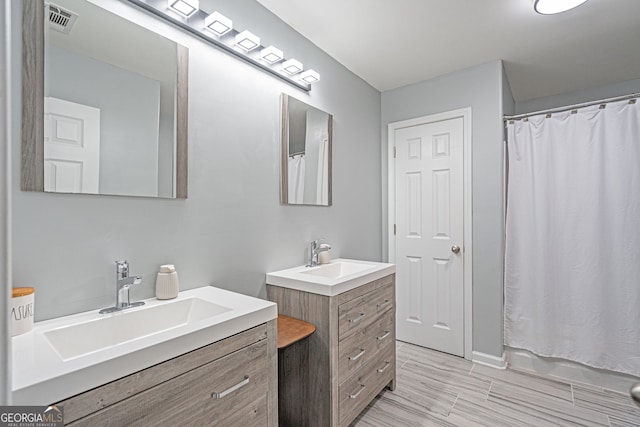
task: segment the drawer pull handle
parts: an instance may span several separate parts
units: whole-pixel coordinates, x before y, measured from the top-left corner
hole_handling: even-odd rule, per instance
[[[385,362],[385,363],[384,367],[376,369],[378,373],[382,373],[390,366],[390,362]]]
[[[365,385],[363,384],[360,385],[361,389],[356,392],[357,393],[351,394],[348,396],[352,399],[356,399],[363,391],[365,389]]]
[[[351,361],[354,361],[358,359],[364,355],[365,353],[365,349],[360,349],[360,352],[355,356],[349,356],[349,358],[347,358]]]
[[[386,299],[383,303],[381,303],[377,304],[377,308],[380,309],[381,309],[391,304],[391,300]]]
[[[365,313],[361,313],[357,318],[351,319],[349,321],[350,323],[355,324],[359,323],[365,316]]]
[[[243,381],[242,381],[235,385],[221,392],[213,392],[211,395],[212,398],[217,399],[221,399],[225,397],[231,393],[243,387],[248,384],[249,384],[249,376],[245,375]]]
[[[378,340],[382,340],[386,338],[390,335],[390,331],[385,331],[385,332],[382,336],[378,336],[377,339]]]

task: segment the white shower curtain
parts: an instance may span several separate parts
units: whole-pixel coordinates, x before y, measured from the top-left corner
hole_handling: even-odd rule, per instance
[[[303,204],[305,180],[305,159],[303,154],[299,154],[288,158],[288,202],[291,204]]]
[[[603,110],[597,105],[573,112],[554,113],[549,119],[543,115],[507,124],[509,165],[507,205],[505,275],[505,345],[528,350],[539,355],[573,360],[591,366],[640,376],[640,104],[619,101],[607,104]]]

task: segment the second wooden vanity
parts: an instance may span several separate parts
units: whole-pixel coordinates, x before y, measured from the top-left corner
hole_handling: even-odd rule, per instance
[[[324,295],[275,285],[267,284],[267,297],[278,304],[278,313],[304,320],[317,326],[316,332],[308,338],[309,342],[308,354],[281,363],[281,367],[292,366],[292,371],[298,371],[301,364],[306,368],[299,374],[303,392],[290,396],[280,396],[281,413],[280,426],[347,426],[362,412],[376,395],[386,387],[394,389],[396,375],[395,352],[395,274],[391,274],[336,295]]]

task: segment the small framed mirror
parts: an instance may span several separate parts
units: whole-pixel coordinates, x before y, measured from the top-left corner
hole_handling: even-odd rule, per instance
[[[332,115],[318,109],[283,93],[281,99],[281,172],[280,189],[281,203],[291,205],[303,205],[330,206],[332,202]]]
[[[25,191],[119,195],[170,198],[187,198],[187,101],[188,49],[161,35],[86,0],[56,0],[52,3],[41,0],[23,2],[23,123],[21,189]]]

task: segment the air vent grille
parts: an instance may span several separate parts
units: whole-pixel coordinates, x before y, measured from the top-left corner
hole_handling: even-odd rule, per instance
[[[68,35],[73,26],[78,18],[78,14],[68,10],[66,10],[50,2],[49,7],[49,24],[50,28]]]

